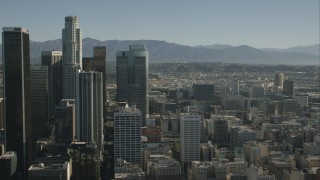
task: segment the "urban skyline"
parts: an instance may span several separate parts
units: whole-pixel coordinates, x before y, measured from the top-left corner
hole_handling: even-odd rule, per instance
[[[90,179],[98,180],[111,179],[176,179],[205,180],[209,179],[224,180],[240,179],[247,180],[263,179],[268,180],[283,180],[320,179],[320,81],[319,66],[269,65],[195,61],[205,56],[203,51],[197,51],[191,62],[176,61],[169,56],[168,49],[159,46],[153,47],[164,54],[171,62],[149,63],[154,51],[150,51],[147,44],[140,43],[127,45],[128,51],[118,47],[111,49],[106,44],[91,43],[92,55],[83,55],[82,32],[82,19],[76,15],[66,15],[60,32],[62,51],[41,47],[41,66],[33,66],[29,38],[33,33],[25,27],[2,27],[2,65],[0,71],[0,179],[8,180],[17,179],[62,179],[67,180]],[[121,7],[123,11],[136,7],[146,11],[136,13],[123,23],[132,27],[133,36],[139,30],[148,34],[148,28],[144,29],[143,23],[153,25],[154,21],[147,23],[153,15],[134,18],[141,13],[151,12],[151,3],[147,2],[140,6],[126,2]],[[211,15],[209,5],[217,4],[223,6],[231,3],[208,3],[206,8],[190,6],[196,3],[188,0],[184,3],[171,2],[171,5],[180,5],[176,12],[182,17],[180,27],[184,27],[186,16],[191,21],[197,13],[193,11],[187,16],[179,10],[202,10],[200,15]],[[266,10],[250,8],[262,5],[273,11],[276,18],[279,8],[301,9],[300,2],[294,1],[289,8],[284,0],[281,7],[275,6],[270,7],[264,3],[239,4],[242,12],[246,8],[262,11]],[[233,51],[217,51],[220,56],[209,53],[209,59],[229,58],[233,57],[237,60],[243,58]],[[299,53],[282,53],[283,57],[303,63],[308,61],[308,56],[299,56]],[[178,24],[164,27],[177,35],[177,39],[188,31],[177,30]],[[204,20],[188,26],[196,29],[211,30]],[[186,48],[172,48],[175,54],[184,54],[184,60],[191,56]],[[253,56],[253,61],[260,60],[255,50],[246,46],[239,46]],[[226,33],[241,34],[248,27],[239,30],[225,26]],[[248,35],[257,42],[262,40],[258,34],[247,31]],[[200,31],[194,31],[194,35],[189,32],[190,40],[199,38],[198,33],[205,37]],[[307,41],[317,36],[309,32],[309,36],[295,36]],[[239,22],[233,21],[231,25],[240,25],[244,21],[239,13]],[[273,32],[279,35],[283,33],[280,25]],[[132,11],[129,10],[122,14],[120,10],[118,14],[121,18]],[[171,15],[172,6],[162,16]],[[113,54],[117,61],[111,61],[109,53]],[[287,21],[285,27],[290,28],[292,21]],[[272,59],[271,54],[265,56],[267,61]],[[74,8],[86,4],[80,1]],[[95,32],[96,26],[92,25],[90,32]],[[289,33],[284,39],[291,41]],[[309,57],[317,58],[319,56],[309,54]],[[227,19],[236,14],[228,14]],[[90,23],[101,22],[97,19]],[[252,26],[261,28],[257,23]],[[270,1],[274,5],[280,3]],[[305,11],[311,14],[315,12]]]

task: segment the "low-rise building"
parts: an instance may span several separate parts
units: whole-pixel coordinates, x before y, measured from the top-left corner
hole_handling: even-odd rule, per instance
[[[178,161],[175,160],[170,157],[162,155],[151,155],[149,161],[148,159],[147,169],[146,173],[148,177],[150,177],[154,178],[158,180],[172,179],[179,178],[179,177],[181,174],[181,167]]]
[[[28,179],[31,180],[37,180],[41,179],[52,180],[58,179],[65,180],[69,180],[71,176],[71,172],[70,164],[67,162],[63,163],[65,164],[46,164],[42,163],[36,164],[31,165],[31,166],[28,170]]]
[[[312,143],[304,143],[303,145],[303,149],[304,153],[308,155],[312,155],[319,156],[320,154],[320,142],[316,142]]]
[[[16,153],[12,151],[8,151],[4,153],[0,156],[0,177],[4,179],[14,179],[15,175],[16,175],[17,165],[17,153]]]

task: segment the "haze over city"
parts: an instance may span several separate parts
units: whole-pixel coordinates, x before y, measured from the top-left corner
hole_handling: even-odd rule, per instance
[[[215,1],[209,0],[195,1],[189,0],[179,1],[164,0],[160,1],[138,0],[133,1],[123,0],[116,1],[112,0],[102,1],[98,0],[86,1],[79,1],[75,0],[65,1],[61,0],[51,1],[32,0],[28,1],[20,1],[15,0],[1,2],[0,11],[0,27],[17,26],[27,27],[31,33],[30,39],[34,41],[43,41],[61,38],[62,19],[69,15],[77,15],[81,20],[81,28],[83,32],[83,37],[89,37],[101,40],[138,40],[142,39],[149,40],[164,40],[168,42],[191,46],[216,44],[247,45],[257,48],[287,48],[295,46],[319,44],[319,0],[302,1],[298,0],[285,0],[281,1],[273,0],[263,1],[247,0]]]

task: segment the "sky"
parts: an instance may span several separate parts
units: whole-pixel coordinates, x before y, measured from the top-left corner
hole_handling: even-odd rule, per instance
[[[61,31],[64,26],[64,17],[71,15],[78,16],[80,26],[84,38],[89,37],[101,40],[142,40],[163,40],[168,42],[192,46],[216,44],[247,45],[258,48],[286,48],[295,46],[319,44],[319,7],[319,0],[156,0],[56,0],[52,1],[38,0],[5,0],[0,2],[0,27],[16,26],[29,28],[30,40],[37,41],[43,41],[61,38]]]

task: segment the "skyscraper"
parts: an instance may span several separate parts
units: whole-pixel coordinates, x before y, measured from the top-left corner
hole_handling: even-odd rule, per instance
[[[2,98],[0,98],[0,129],[3,129],[4,127],[4,115],[3,111],[4,103],[4,99]]]
[[[48,135],[49,120],[48,111],[48,68],[45,66],[31,66],[30,72],[31,82],[31,111],[32,129],[33,143],[35,143],[38,139],[47,137]]]
[[[142,125],[145,126],[145,120],[146,116],[149,112],[149,104],[147,95],[148,89],[148,52],[145,46],[141,45],[131,45],[129,51],[118,51],[116,59],[117,93],[117,102],[123,101],[127,101],[130,106],[136,106],[141,111],[142,119]]]
[[[279,72],[275,74],[274,81],[274,86],[276,86],[282,88],[283,88],[284,78],[284,73]]]
[[[95,141],[95,142],[101,150],[103,146],[103,101],[102,97],[103,87],[103,77],[101,72],[96,72],[90,71],[92,72],[81,72],[79,77],[80,83],[80,99],[79,103],[80,109],[80,135],[79,140],[81,141],[88,142]]]
[[[223,143],[227,143],[228,139],[228,128],[227,121],[220,119],[222,120],[218,120],[214,121],[214,126],[213,124],[214,128],[213,126],[214,130],[212,131],[214,132],[213,136],[213,140],[216,142]]]
[[[95,46],[93,50],[94,54],[94,57],[83,57],[83,70],[88,71],[93,71],[102,72],[103,76],[103,117],[105,117],[106,116],[107,108],[108,97],[107,92],[107,84],[106,65],[106,47],[104,46]]]
[[[294,82],[290,80],[284,80],[283,85],[283,94],[287,96],[293,96],[294,90]]]
[[[75,122],[75,108],[74,99],[64,99],[62,100],[61,100],[60,104],[55,107],[55,142],[67,146],[73,141],[76,135]]]
[[[238,80],[232,80],[231,85],[231,95],[234,96],[239,95],[239,84]]]
[[[200,161],[200,132],[201,116],[198,114],[185,113],[181,113],[180,116],[180,150],[181,148],[180,153],[181,158],[180,158],[182,166],[182,167],[186,167],[185,165],[189,163],[191,163],[191,161]]]
[[[141,114],[140,110],[136,109],[133,107],[120,107],[114,114],[114,160],[120,159],[125,160],[132,163],[139,164],[141,163],[141,118]]]
[[[29,37],[29,33],[27,29],[19,27],[4,27],[2,35],[2,47],[4,78],[4,101],[5,99],[4,108],[5,129],[6,145],[6,149],[10,151],[16,151],[18,159],[18,172],[23,172],[24,176],[28,166],[31,162],[32,135],[31,116],[30,112],[31,108],[30,97],[30,60]]]
[[[193,93],[194,99],[198,100],[209,101],[213,100],[214,98],[214,84],[193,84]]]
[[[48,68],[48,83],[49,103],[49,115],[50,119],[52,117],[54,112],[55,106],[59,104],[61,99],[62,99],[62,60],[61,62],[62,56],[62,51],[42,51],[41,56],[42,54],[42,66],[47,66]]]
[[[93,142],[72,142],[68,148],[68,154],[70,158],[71,175],[70,179],[73,180],[99,180],[102,178],[100,177],[101,171],[101,164],[100,153],[99,149],[95,143]]]
[[[264,87],[258,86],[253,86],[249,87],[249,98],[261,98],[265,97],[265,91]]]
[[[62,60],[63,88],[63,99],[75,99],[76,109],[76,113],[77,129],[81,128],[80,127],[79,120],[79,90],[78,92],[79,86],[79,73],[82,68],[82,39],[81,30],[79,29],[78,16],[66,16],[65,19],[65,27],[62,31],[62,44],[63,56]]]
[[[256,132],[245,126],[232,126],[230,129],[230,146],[233,150],[236,147],[242,147],[243,143],[250,141],[255,141],[256,139]]]

